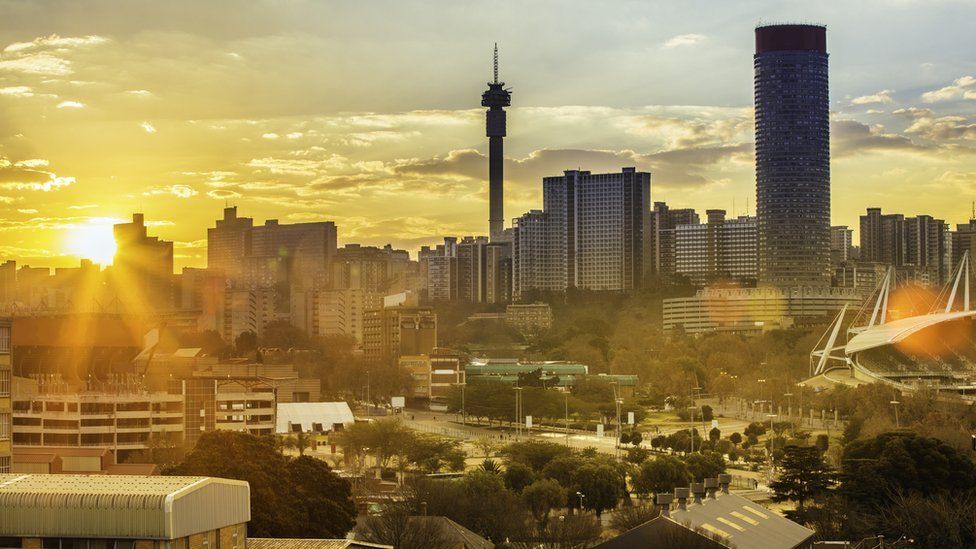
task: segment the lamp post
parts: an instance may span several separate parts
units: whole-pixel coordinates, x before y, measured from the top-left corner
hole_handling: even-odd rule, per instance
[[[515,417],[516,439],[520,438],[521,434],[521,425],[522,401],[521,397],[522,387],[516,385],[514,388],[516,396],[515,407]]]
[[[567,446],[571,445],[570,444],[569,425],[568,402],[569,390],[568,387],[564,390],[565,406],[565,422],[566,436],[565,441]]]
[[[371,416],[371,409],[370,388],[370,384],[369,371],[367,368],[366,373],[366,396],[367,416]]]
[[[896,429],[900,428],[899,416],[898,411],[898,405],[901,403],[897,400],[893,400],[889,402],[893,406],[896,423]]]
[[[616,442],[615,446],[616,450],[615,454],[619,457],[620,440],[622,432],[621,431],[621,406],[624,400],[617,398],[619,399],[615,399],[616,411],[617,429],[616,438]]]
[[[778,415],[771,413],[766,415],[769,417],[770,423],[770,440],[769,438],[770,446],[769,450],[770,462],[770,480],[772,480],[772,473],[774,469],[774,463],[773,454],[775,438],[774,425],[774,420]]]
[[[582,514],[583,510],[583,501],[586,496],[582,492],[578,491],[575,493],[579,500],[579,506],[581,514]]]
[[[788,418],[790,422],[790,428],[791,436],[795,435],[794,434],[792,419],[792,400],[793,392],[788,392],[783,394],[788,400]]]

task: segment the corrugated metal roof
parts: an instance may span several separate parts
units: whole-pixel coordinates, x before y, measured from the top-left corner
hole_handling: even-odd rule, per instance
[[[248,549],[356,549],[360,548],[367,549],[371,548],[382,549],[392,549],[392,546],[345,539],[305,539],[283,538],[248,538],[247,543]]]
[[[28,475],[0,474],[0,535],[24,537],[128,538],[169,540],[248,521],[250,517],[249,486],[243,481],[203,477],[99,475]]]
[[[305,402],[301,403],[277,403],[276,432],[280,434],[293,432],[289,425],[301,425],[301,429],[307,432],[312,430],[314,422],[321,424],[323,429],[330,430],[334,424],[350,425],[356,421],[351,410],[346,402]]]
[[[689,504],[686,510],[671,510],[670,517],[673,521],[719,537],[725,545],[742,549],[788,549],[798,546],[815,535],[813,531],[798,524],[743,497],[733,494],[726,494],[719,492],[715,499],[705,499],[702,504]]]

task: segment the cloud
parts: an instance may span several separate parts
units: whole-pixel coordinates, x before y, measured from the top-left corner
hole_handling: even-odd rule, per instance
[[[189,198],[198,194],[198,191],[187,185],[179,184],[173,184],[173,185],[154,187],[143,192],[142,194],[147,196],[158,195],[172,195],[181,198]]]
[[[60,177],[52,174],[47,181],[39,182],[30,182],[20,181],[4,182],[0,183],[0,189],[51,192],[72,185],[75,181],[75,177]]]
[[[85,108],[85,104],[77,101],[66,100],[61,102],[57,105],[57,109],[80,109]]]
[[[850,101],[852,105],[860,105],[883,104],[890,103],[894,100],[891,98],[892,90],[885,89],[874,94],[856,97]]]
[[[269,140],[275,140],[279,139],[279,135],[276,133],[265,133],[260,136],[264,139]]]
[[[951,100],[961,97],[968,99],[976,99],[976,79],[972,76],[963,76],[955,81],[951,84],[940,89],[923,93],[921,97],[924,102],[929,103],[933,103]]]
[[[20,54],[36,51],[49,50],[64,51],[77,48],[103,44],[109,41],[106,37],[92,35],[77,37],[62,37],[56,34],[53,34],[45,37],[39,37],[30,42],[18,42],[12,43],[6,46],[3,51],[4,55],[13,53]]]
[[[706,39],[706,36],[701,34],[683,34],[672,37],[663,44],[664,48],[669,49],[685,46],[694,45],[699,43]]]
[[[44,159],[26,159],[14,163],[14,166],[19,167],[28,168],[32,168],[45,167],[49,165],[48,161]]]
[[[80,205],[70,205],[69,204],[68,209],[75,210],[80,210],[97,208],[99,206],[96,204],[82,204]]]
[[[138,89],[136,90],[128,90],[124,93],[139,97],[150,97],[153,95],[150,91],[142,89]]]
[[[6,87],[0,88],[0,95],[14,97],[34,97],[33,89],[28,86],[12,86],[10,87]]]
[[[893,151],[919,151],[927,148],[913,142],[907,137],[895,134],[887,133],[879,126],[872,127],[858,121],[845,119],[831,121],[831,150],[834,157],[854,156],[861,153]]]
[[[146,133],[153,134],[157,133],[157,130],[154,125],[147,121],[140,122],[140,126]]]
[[[238,192],[232,190],[224,189],[215,189],[207,192],[208,196],[215,199],[224,199],[237,198],[242,196],[242,194]]]
[[[971,119],[961,116],[937,116],[931,109],[912,108],[894,110],[893,114],[910,119],[912,123],[904,132],[935,141],[940,141],[964,139],[969,140],[976,139],[976,123]]]
[[[67,60],[47,54],[38,54],[12,59],[0,59],[0,71],[15,72],[34,75],[57,76],[64,76],[72,73],[71,66]]]
[[[16,210],[20,213],[25,214],[34,214],[38,213],[38,210],[33,208],[22,208],[24,209],[20,209]]]

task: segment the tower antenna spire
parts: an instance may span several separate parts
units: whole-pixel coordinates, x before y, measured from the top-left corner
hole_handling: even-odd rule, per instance
[[[497,42],[495,42],[494,47],[494,54],[493,58],[494,62],[494,78],[493,83],[498,83],[498,49]]]

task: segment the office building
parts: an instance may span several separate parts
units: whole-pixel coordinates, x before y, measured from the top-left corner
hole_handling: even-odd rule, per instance
[[[603,291],[632,291],[642,287],[649,264],[650,246],[649,234],[650,228],[650,174],[625,167],[620,173],[592,174],[587,171],[569,170],[561,176],[543,178],[544,211],[531,211],[517,220],[514,232],[513,265],[517,298],[521,299],[530,290],[563,291],[568,288]]]
[[[675,272],[675,228],[680,225],[700,225],[700,218],[694,209],[671,209],[665,202],[655,202],[651,214],[650,244],[651,270],[660,280],[672,282]]]
[[[0,318],[0,474],[10,472],[12,453],[12,404],[11,400],[12,376],[10,359],[11,349],[11,323],[9,319]]]
[[[448,401],[455,388],[465,383],[465,372],[461,365],[460,356],[457,352],[445,349],[435,349],[428,355],[408,355],[400,357],[398,363],[401,369],[411,377],[411,399],[433,410],[440,411],[447,411]]]
[[[46,547],[166,548],[179,549],[209,548],[246,549],[246,524],[250,519],[250,491],[247,481],[203,477],[169,476],[0,474],[0,534],[6,546],[27,549]]]
[[[486,301],[487,279],[488,275],[487,266],[487,248],[490,240],[486,237],[476,237],[466,236],[457,244],[457,300],[479,303]]]
[[[486,134],[489,139],[489,233],[491,241],[503,239],[504,229],[504,159],[503,140],[506,135],[506,113],[504,108],[511,105],[511,90],[505,89],[505,83],[498,80],[498,51],[496,43],[494,53],[494,80],[488,84],[488,89],[482,94],[482,106],[488,107],[486,114]]]
[[[725,210],[707,210],[707,223],[675,225],[674,233],[674,258],[672,262],[675,267],[675,275],[682,277],[692,284],[700,286],[716,282],[734,282],[747,285],[755,285],[757,270],[757,226],[755,217],[741,216],[735,219],[725,219]]]
[[[756,52],[754,58],[755,80],[755,109],[759,282],[780,287],[809,286],[829,286],[831,280],[830,263],[830,171],[828,62],[825,27],[809,25],[769,25],[755,28]]]
[[[378,309],[370,310],[365,313],[363,333],[363,350],[366,361],[372,363],[395,364],[401,355],[429,355],[437,345],[437,315],[431,308],[411,306],[389,306]]]
[[[173,306],[173,243],[148,236],[143,214],[137,213],[132,215],[132,222],[113,225],[113,230],[117,248],[111,269],[111,276],[114,290],[123,307],[132,312],[150,312],[168,309]]]

